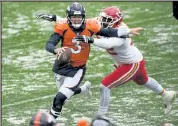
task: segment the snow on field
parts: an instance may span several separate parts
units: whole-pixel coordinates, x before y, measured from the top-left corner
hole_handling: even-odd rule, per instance
[[[2,60],[3,64],[11,65],[12,63],[16,67],[20,67],[24,69],[29,70],[37,69],[43,66],[51,71],[51,67],[55,57],[51,54],[43,50],[38,50],[34,48],[30,48],[26,49],[11,49],[5,58],[3,55]],[[18,17],[13,21],[9,21],[8,28],[3,28],[3,33],[2,37],[3,39],[11,37],[14,35],[18,35],[23,30],[29,30],[33,27],[27,24],[31,21],[28,16],[18,14]],[[125,126],[125,123],[119,123],[122,122],[127,122],[129,126],[129,122],[131,125],[130,126],[144,125],[145,126],[151,126],[150,122],[145,119],[140,119],[131,115],[121,112],[121,114],[119,109],[117,113],[113,112],[108,112],[112,117],[114,122],[118,121],[120,126]],[[153,31],[157,35],[153,38],[149,38],[148,42],[153,43],[151,42],[156,42],[162,44],[167,43],[170,35],[178,35],[178,33],[172,31],[173,26],[170,26],[170,28],[165,28],[165,25],[161,24],[154,28],[153,27]],[[18,73],[24,76],[23,81],[27,84],[22,89],[23,92],[37,90],[47,87],[46,85],[35,85],[35,82],[31,82],[32,79],[37,78],[44,80],[44,75],[46,79],[49,77],[49,73],[38,73],[31,75],[27,73]],[[39,31],[53,31],[53,23],[46,21],[33,19],[33,23],[39,26]],[[12,80],[11,84],[5,83],[10,80],[3,79],[4,84],[2,87],[3,95],[7,91],[8,94],[13,93],[13,88],[17,86],[19,80]],[[9,116],[5,119],[14,124],[20,124],[25,122],[29,117],[23,117],[19,118],[15,117],[15,115],[13,112],[13,117]],[[15,106],[26,103],[31,102],[36,102],[40,99],[46,99],[53,96],[45,96],[41,98],[32,99],[28,99],[25,101],[14,103],[7,105],[3,105],[4,108],[9,107]],[[120,98],[124,103],[134,106],[139,101],[136,99],[128,97]],[[84,113],[76,113],[71,115],[71,119],[72,117],[75,123],[79,119],[84,118],[91,121],[91,118],[87,118]],[[103,77],[105,73],[98,73],[94,75],[93,74],[89,74],[85,76],[87,80],[88,79],[96,77]],[[126,18],[132,18],[131,14],[135,9],[139,12],[141,8],[131,9],[126,11],[127,15]],[[136,89],[133,91],[139,94],[150,94],[151,91],[146,90],[140,90]],[[111,59],[108,55],[103,54],[98,57],[91,59],[91,61],[96,61],[100,58]],[[135,24],[140,23],[146,21],[156,20],[156,18],[151,18],[149,19],[145,19],[129,23],[130,24]],[[68,118],[60,117],[59,121],[63,124],[62,122],[69,122]],[[106,51],[97,47],[92,47],[95,51],[104,52]],[[160,75],[163,73],[169,73],[169,69],[161,72],[155,73],[151,73],[154,74]],[[95,101],[91,103],[90,102],[90,106],[94,106],[98,105],[98,101]],[[152,59],[148,58],[146,60],[156,60],[161,59],[158,57],[152,57]],[[63,111],[69,113],[70,109],[63,108]],[[101,63],[96,66],[99,67],[103,67],[105,64]],[[116,108],[119,107],[111,102],[111,106]],[[164,16],[156,17],[158,18],[169,17],[169,14]],[[77,103],[83,103],[83,99],[79,99]],[[173,52],[176,50],[166,50],[165,54],[170,51]],[[173,110],[172,114],[177,114],[177,110]],[[26,114],[31,114],[31,111],[25,111]],[[175,80],[178,78],[169,78],[169,80]],[[48,82],[47,84],[53,85],[53,82]],[[117,98],[114,96],[110,98],[113,100]],[[99,95],[99,92],[94,92],[95,95]],[[51,65],[47,65],[46,61],[51,64]],[[98,85],[93,88],[99,88]],[[147,8],[145,11],[150,12]],[[173,27],[178,29],[178,26]],[[166,33],[159,33],[163,31]],[[94,55],[92,54],[89,56],[91,57]],[[61,10],[62,13],[65,10]],[[35,14],[33,12],[33,17]],[[16,46],[15,44],[11,46]],[[29,85],[29,83],[32,84],[33,85]],[[147,97],[143,99],[148,99]],[[38,41],[34,42],[35,43]]]
[[[15,19],[8,22],[8,26],[7,28],[3,28],[2,31],[2,39],[8,38],[14,36],[12,35],[17,35],[15,36],[19,35],[19,34],[22,30],[24,31],[29,30],[33,27],[28,24],[30,21],[29,17],[25,16],[26,15],[17,14],[17,18],[15,18]],[[2,17],[5,19],[8,17]]]
[[[38,50],[33,48],[29,48],[27,49],[16,49],[10,50],[9,55],[8,53],[7,57],[3,57],[2,60],[4,64],[13,64],[18,67],[19,66],[20,66],[25,69],[35,69],[42,65],[46,66],[45,67],[49,67],[51,66],[47,66],[46,65],[42,63],[46,62],[50,62],[52,64],[55,58],[55,56],[54,55],[49,53],[45,50]],[[30,54],[25,55],[24,56],[24,52],[28,53]]]
[[[169,26],[169,28],[165,28],[167,27],[163,24],[158,25],[157,27],[153,28],[154,33],[155,31],[156,36],[152,38],[149,38],[148,42],[153,43],[157,43],[162,44],[166,43],[171,42],[172,36],[176,35],[174,36],[178,35],[178,33],[175,32],[174,29],[178,29],[178,26]],[[171,51],[169,50],[164,50],[167,51]]]

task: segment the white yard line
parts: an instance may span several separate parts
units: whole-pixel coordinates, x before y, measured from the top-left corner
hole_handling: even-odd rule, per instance
[[[154,16],[154,18],[150,18],[137,21],[129,23],[126,24],[130,25],[140,23],[148,21],[151,21],[163,18],[169,17],[169,15],[164,15],[166,16],[160,16],[155,18]]]
[[[178,69],[173,69],[169,70],[160,72],[153,73],[148,75],[154,76],[152,75],[157,75],[166,73],[176,71],[178,71]]]
[[[45,44],[47,40],[34,40],[31,42],[26,42],[28,43],[24,42],[17,44],[13,44],[13,45],[6,48],[4,47],[2,47],[2,49],[6,49],[13,48],[14,50],[14,47],[23,46],[30,45],[28,44],[38,43],[44,41],[44,45]],[[5,43],[5,42],[4,41],[4,43]]]
[[[3,108],[14,106],[19,105],[26,103],[35,101],[43,99],[45,99],[55,96],[55,94],[51,95],[49,95],[37,98],[33,99],[25,100],[20,102],[16,102],[12,104],[2,105],[2,109]],[[177,71],[178,71],[178,69],[171,69],[173,70],[168,70],[160,72],[158,72],[150,74],[151,76],[154,75],[158,75],[170,72]],[[99,86],[93,86],[93,88],[99,88]]]
[[[16,102],[12,104],[3,105],[2,108],[4,108],[18,105],[25,103],[31,102],[43,99],[46,99],[54,96],[56,94],[52,95],[49,95],[37,98],[33,99],[25,100],[20,102]]]

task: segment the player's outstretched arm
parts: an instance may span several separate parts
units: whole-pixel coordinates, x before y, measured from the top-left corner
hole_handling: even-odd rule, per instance
[[[38,14],[37,13],[36,18],[41,19],[42,19],[52,22],[52,21],[55,22],[57,21],[57,16],[53,14],[47,14],[41,13],[43,14]]]
[[[83,35],[81,36],[76,36],[73,40],[74,43],[78,44],[82,42],[88,43],[92,43],[97,46],[102,48],[107,49],[120,46],[126,41],[128,41],[128,38],[122,39],[124,38],[112,37],[108,38],[94,39],[93,38],[88,36]]]
[[[36,17],[37,19],[41,19],[46,20],[52,22],[57,22],[61,20],[62,19],[64,19],[59,16],[54,14],[47,14],[41,13],[43,14],[37,14]]]
[[[139,35],[140,31],[146,30],[145,29],[141,27],[138,27],[130,29],[130,33],[129,34],[135,35]]]
[[[98,35],[108,37],[117,37],[124,38],[128,37],[129,34],[138,35],[139,35],[139,32],[143,30],[144,30],[144,28],[138,27],[130,29],[127,27],[119,27],[118,29],[112,28],[101,28],[101,30],[95,34]]]

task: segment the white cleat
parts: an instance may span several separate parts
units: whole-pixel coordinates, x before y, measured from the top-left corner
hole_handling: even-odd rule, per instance
[[[91,87],[91,82],[87,81],[84,83],[84,86],[86,86],[86,91],[85,89],[84,94],[89,95],[87,96],[92,96]]]
[[[171,111],[172,107],[172,104],[175,99],[177,95],[177,92],[175,91],[166,91],[166,93],[164,97],[163,96],[163,100],[165,107],[165,112],[163,113],[167,114]]]

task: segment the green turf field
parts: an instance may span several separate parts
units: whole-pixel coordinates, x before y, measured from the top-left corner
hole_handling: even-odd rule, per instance
[[[51,13],[56,14],[62,17],[65,17],[65,8],[72,2],[3,2],[2,7],[2,126],[27,126],[32,115],[36,112],[41,110],[48,111],[50,108],[52,100],[57,91],[52,71],[51,70],[55,56],[45,51],[44,46],[49,37],[53,32],[53,23],[35,19],[35,13]],[[143,54],[147,63],[148,74],[158,81],[168,90],[178,90],[178,21],[172,17],[172,2],[101,2],[86,2],[82,4],[85,6],[88,18],[97,16],[102,8],[113,5],[119,6],[122,8],[125,22],[131,27],[141,26],[147,29],[138,36],[132,37],[133,41]],[[111,103],[108,115],[119,126],[161,126],[165,123],[168,122],[178,126],[178,99],[175,100],[172,112],[168,115],[164,115],[164,108],[161,97],[143,87],[139,86],[132,82],[129,83],[112,90]],[[68,126],[75,126],[76,121],[81,118],[85,118],[91,120],[96,112],[98,107],[99,89],[100,80],[114,69],[112,66],[112,60],[105,51],[96,47],[92,46],[91,52],[86,75],[83,81],[90,80],[93,84],[93,89],[92,87],[93,96],[90,98],[83,96],[75,96],[64,105],[62,116],[57,120],[62,124],[68,124]]]

